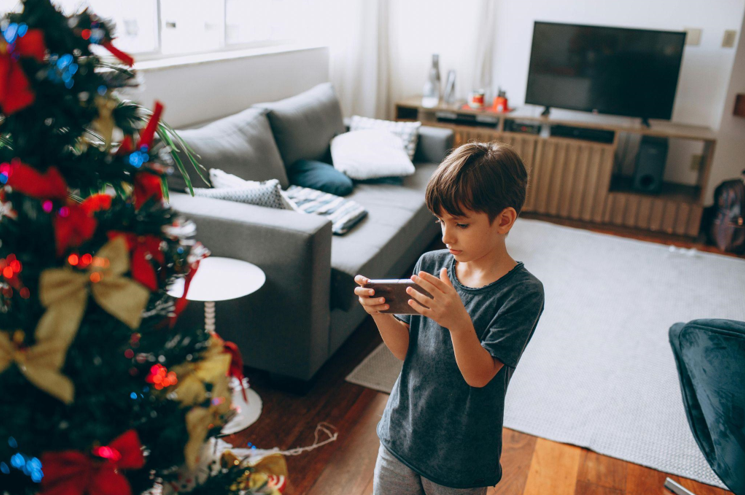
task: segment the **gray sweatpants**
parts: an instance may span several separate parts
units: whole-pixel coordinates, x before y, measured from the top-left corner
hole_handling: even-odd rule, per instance
[[[379,450],[374,472],[373,495],[486,495],[487,487],[461,489],[446,487],[435,483],[417,474],[397,459],[381,444]]]

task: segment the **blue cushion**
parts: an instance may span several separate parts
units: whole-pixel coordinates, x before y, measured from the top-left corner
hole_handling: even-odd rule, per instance
[[[289,182],[293,185],[310,188],[339,196],[345,196],[351,193],[353,189],[353,183],[351,179],[331,165],[319,161],[302,159],[295,162],[288,171]]]

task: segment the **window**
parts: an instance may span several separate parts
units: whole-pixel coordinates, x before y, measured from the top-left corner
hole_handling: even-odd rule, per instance
[[[116,46],[124,51],[137,56],[137,60],[281,44],[306,40],[311,26],[312,0],[83,0],[51,0],[67,15],[89,6],[95,12],[102,17],[110,19],[116,24]],[[17,0],[0,0],[0,12],[20,10],[22,4]]]

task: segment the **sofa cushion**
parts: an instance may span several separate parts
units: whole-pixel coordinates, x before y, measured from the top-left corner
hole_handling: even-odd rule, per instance
[[[289,183],[283,163],[264,110],[253,108],[249,108],[237,114],[220,119],[200,128],[177,131],[184,141],[188,143],[199,156],[197,160],[208,169],[217,168],[246,180],[261,181],[278,179],[282,187],[287,187]],[[169,189],[182,191],[187,187],[177,172],[168,178]],[[194,186],[200,185],[201,181],[193,181],[196,174],[190,164],[185,164]]]
[[[421,127],[421,122],[413,122],[395,121],[381,120],[355,115],[350,119],[349,130],[354,131],[366,129],[380,129],[387,130],[400,137],[410,160],[414,159],[415,153],[417,146],[419,128]]]
[[[303,93],[280,101],[256,104],[255,108],[266,109],[271,128],[285,166],[289,167],[300,159],[328,161],[330,140],[337,135],[346,131],[339,102],[331,83],[323,83]]]
[[[345,133],[334,138],[331,143],[331,151],[334,167],[353,179],[358,180],[363,180],[387,177],[396,177],[412,175],[415,171],[415,167],[409,158],[399,137],[387,130],[373,129],[365,129]]]
[[[269,208],[295,210],[284,198],[280,189],[279,182],[275,179],[271,180],[262,182],[254,182],[250,185],[239,187],[215,188],[194,188],[194,195],[198,196],[244,203]]]
[[[432,214],[426,207],[424,193],[428,181],[438,164],[419,164],[414,175],[405,177],[403,185],[370,184],[358,184],[350,198],[367,208],[369,215],[344,237],[334,236],[332,240],[331,264],[332,266],[331,307],[347,310],[356,302],[353,290],[356,285],[353,279],[356,274],[362,274],[370,278],[384,278],[390,276],[389,271],[410,246],[413,237],[425,235],[434,237],[439,229]]]
[[[313,160],[306,160],[302,159],[295,162],[288,170],[288,177],[291,184],[297,186],[315,189],[327,193],[339,196],[346,196],[352,192],[354,185],[351,179],[329,164]]]

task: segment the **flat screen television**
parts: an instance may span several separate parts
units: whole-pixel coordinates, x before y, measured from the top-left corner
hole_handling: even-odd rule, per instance
[[[685,41],[685,32],[662,31],[541,22],[535,21],[525,102],[530,104],[607,114],[667,120],[671,119]]]

